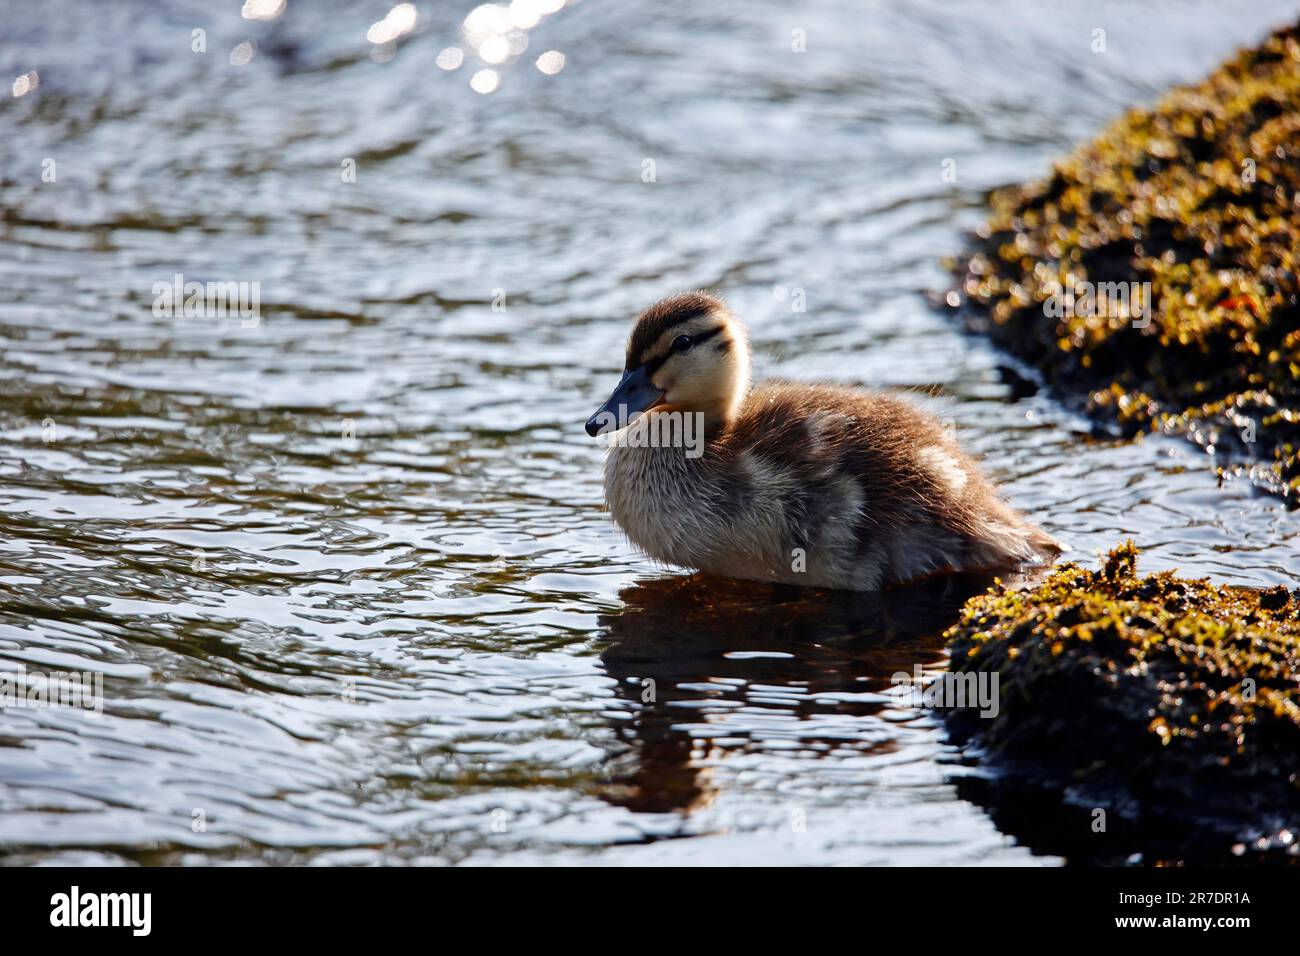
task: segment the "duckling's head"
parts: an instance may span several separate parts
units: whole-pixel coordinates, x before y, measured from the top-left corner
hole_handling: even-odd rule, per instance
[[[689,292],[663,299],[641,313],[629,339],[623,377],[610,397],[585,424],[588,434],[594,436],[626,425],[637,416],[654,410],[704,414],[707,428],[728,423],[735,415],[749,387],[749,346],[744,327],[721,301],[703,292]]]

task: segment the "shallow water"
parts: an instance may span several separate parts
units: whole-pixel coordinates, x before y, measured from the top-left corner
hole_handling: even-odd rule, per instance
[[[544,19],[491,95],[470,90],[476,64],[445,72],[434,62],[474,4],[421,4],[422,25],[378,63],[364,34],[388,4],[296,1],[272,24],[240,20],[240,3],[9,3],[3,5],[2,77],[39,71],[38,89],[0,104],[0,668],[103,674],[103,714],[23,707],[0,711],[0,850],[9,862],[166,862],[1059,863],[958,793],[964,774],[935,721],[890,688],[892,672],[943,666],[939,635],[963,596],[960,588],[838,602],[704,582],[659,570],[633,553],[600,510],[600,453],[581,426],[615,381],[631,316],[661,294],[702,285],[720,290],[751,323],[759,373],[920,391],[984,458],[1015,502],[1084,556],[1134,535],[1146,563],[1248,584],[1298,583],[1296,517],[1237,482],[1219,488],[1198,452],[1176,441],[1099,441],[1072,415],[1001,370],[1002,359],[925,305],[989,187],[1028,178],[1125,108],[1199,74],[1297,13],[1295,3],[806,3],[578,3]],[[153,285],[185,279],[260,282],[261,321],[155,316]],[[532,67],[551,48],[568,58],[553,77]],[[250,37],[258,50],[240,67],[229,52]],[[206,29],[207,53],[190,51],[194,28]],[[1106,29],[1106,53],[1091,51],[1095,27]]]

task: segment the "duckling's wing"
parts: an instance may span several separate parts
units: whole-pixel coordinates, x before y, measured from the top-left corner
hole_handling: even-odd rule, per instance
[[[838,562],[855,561],[855,580],[904,580],[937,571],[1005,566],[1058,553],[1060,545],[1005,504],[975,461],[960,448],[953,433],[930,415],[901,398],[834,387],[775,382],[754,390],[732,432],[738,459],[749,459],[757,493],[779,496],[793,537],[836,553]]]

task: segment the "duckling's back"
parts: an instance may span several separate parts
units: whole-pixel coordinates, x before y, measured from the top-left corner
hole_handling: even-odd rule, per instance
[[[874,588],[944,570],[985,569],[1041,559],[1060,547],[1007,506],[976,464],[956,443],[955,436],[929,415],[903,399],[838,387],[772,382],[755,389],[726,440],[738,456],[755,457],[798,476],[797,490],[783,500],[792,527],[801,527],[811,555],[821,546],[826,550],[818,575],[837,582],[828,586]]]

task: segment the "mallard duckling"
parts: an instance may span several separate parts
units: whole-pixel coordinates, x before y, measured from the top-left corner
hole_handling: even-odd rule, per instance
[[[634,544],[658,561],[721,576],[836,589],[873,590],[936,573],[998,569],[1050,560],[1062,547],[1004,503],[980,469],[936,420],[902,399],[843,387],[772,381],[750,388],[750,354],[745,327],[718,299],[698,291],[669,297],[640,315],[628,342],[624,374],[611,396],[585,425],[590,436],[610,432],[604,495],[615,520]]]

